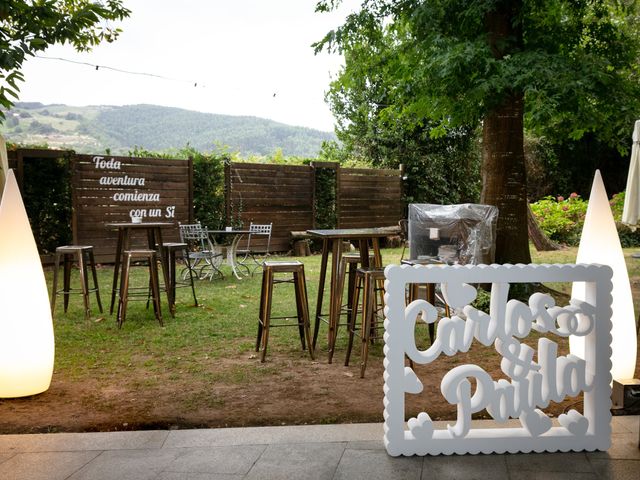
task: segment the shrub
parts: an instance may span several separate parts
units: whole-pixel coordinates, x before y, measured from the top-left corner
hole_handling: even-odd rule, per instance
[[[195,218],[210,229],[224,229],[226,222],[225,217],[224,164],[231,159],[225,154],[203,154],[189,147],[184,152],[187,157],[193,157],[193,202]]]
[[[553,240],[572,246],[577,246],[579,243],[588,204],[585,200],[581,199],[579,195],[572,193],[568,199],[561,197],[556,198],[549,196],[535,203],[531,203],[531,208],[540,226],[547,236]],[[629,227],[621,223],[621,219],[624,202],[625,192],[613,195],[610,204],[622,247],[626,248],[633,247],[640,247],[640,228],[634,231]]]
[[[24,162],[24,182],[22,186],[22,193],[26,210],[29,218],[36,243],[40,254],[54,253],[57,246],[64,245],[72,242],[71,228],[72,218],[72,200],[69,161],[65,156],[53,159],[30,159]]]
[[[573,193],[566,199],[560,196],[556,198],[548,196],[535,203],[531,204],[531,208],[541,228],[548,237],[554,241],[574,246],[578,245],[587,208],[588,202],[582,199],[579,195]]]
[[[315,211],[316,215],[315,222],[317,228],[326,229],[337,227],[336,193],[336,170],[331,168],[317,168],[315,172]]]
[[[621,244],[624,248],[635,247],[640,247],[640,229],[633,230],[629,227],[621,223],[621,219],[622,215],[625,197],[625,192],[621,192],[614,195],[610,201],[611,206],[616,224]]]

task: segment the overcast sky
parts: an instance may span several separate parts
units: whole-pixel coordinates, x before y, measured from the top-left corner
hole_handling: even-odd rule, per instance
[[[346,0],[340,10],[330,13],[314,13],[316,0],[125,0],[125,4],[132,12],[130,18],[121,23],[122,33],[116,43],[99,45],[91,53],[78,54],[70,46],[53,46],[41,56],[55,57],[167,77],[173,80],[121,73],[51,59],[31,58],[24,63],[25,82],[21,86],[20,100],[81,106],[98,105],[154,104],[222,114],[258,116],[289,124],[329,131],[333,130],[333,119],[323,97],[332,75],[338,71],[343,59],[336,55],[314,54],[310,45],[339,24],[345,16],[359,5],[360,0]]]

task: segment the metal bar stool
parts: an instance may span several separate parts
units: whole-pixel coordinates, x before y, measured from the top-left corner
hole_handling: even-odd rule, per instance
[[[307,345],[311,359],[315,359],[311,342],[309,313],[306,284],[304,270],[304,264],[298,261],[265,261],[262,266],[263,273],[259,317],[256,345],[256,352],[261,349],[261,362],[265,361],[270,327],[298,326],[303,351]],[[283,316],[277,317],[271,317],[273,285],[279,283],[294,283],[297,312],[297,323],[293,324],[289,323],[271,324],[272,319],[282,320],[290,317]],[[283,273],[291,273],[293,278],[277,279],[273,276]]]
[[[346,303],[342,305],[341,313],[346,313],[348,320],[351,313],[352,308],[353,294],[356,282],[356,272],[361,261],[359,253],[348,253],[343,255],[341,259],[340,276],[339,275],[340,289],[344,290],[345,278],[347,282],[347,299]],[[369,264],[373,266],[374,258],[373,254],[369,254]],[[338,324],[338,326],[343,324]]]
[[[51,303],[51,309],[52,315],[54,314],[57,295],[61,293],[63,296],[64,312],[67,312],[69,299],[69,295],[73,293],[82,293],[85,313],[85,318],[88,319],[91,315],[89,303],[89,299],[90,293],[95,292],[98,306],[100,313],[103,313],[100,297],[94,255],[92,246],[85,246],[67,245],[56,248],[55,256]],[[78,262],[80,278],[80,288],[74,289],[70,287],[71,268],[74,259]],[[58,271],[62,259],[64,267],[63,274],[63,288],[58,290],[57,286],[58,276]],[[93,281],[93,287],[89,288],[89,282],[87,272],[87,265],[91,266],[91,270]]]
[[[128,303],[131,297],[143,297],[148,298],[148,287],[129,287],[129,277],[132,260],[146,260],[148,264],[150,279],[151,296],[153,303],[155,316],[162,327],[163,325],[161,313],[160,296],[158,273],[158,260],[156,250],[126,250],[124,254],[123,264],[121,276],[117,314],[117,322],[118,328],[121,328],[126,318],[126,312]]]
[[[335,326],[336,330],[335,335],[337,338],[337,331],[340,326],[344,326],[348,327],[352,308],[353,293],[356,282],[356,272],[360,264],[361,267],[361,257],[359,252],[354,253],[346,253],[341,255],[339,270],[337,277],[338,287],[339,291],[344,291],[345,279],[347,283],[347,288],[346,303],[341,304],[340,312],[340,316]],[[317,316],[314,331],[314,348],[316,343],[320,320]],[[374,265],[375,257],[373,253],[368,255],[370,265]],[[340,323],[340,317],[346,314],[347,321],[344,323]]]
[[[379,298],[378,292],[384,289],[384,281],[385,277],[383,269],[367,269],[359,268],[356,273],[356,282],[353,294],[353,308],[349,320],[349,339],[345,361],[345,366],[348,366],[353,343],[354,335],[359,335],[361,338],[361,365],[360,378],[364,378],[368,356],[369,343],[379,337],[378,330],[382,329],[382,325],[378,321],[378,313],[382,311],[384,307],[383,298],[379,303],[377,298]],[[357,319],[360,291],[362,291],[362,312],[360,325],[357,323]],[[358,334],[358,325],[361,331]]]
[[[168,267],[169,289],[169,297],[170,299],[169,306],[173,313],[175,313],[176,303],[176,288],[191,287],[192,293],[194,300],[194,306],[198,306],[193,277],[191,261],[187,251],[188,246],[187,243],[169,242],[165,242],[162,249],[167,258],[165,263]],[[185,273],[188,273],[188,282],[186,276],[184,281],[178,280],[176,272],[176,252],[182,252],[184,260],[187,266]]]

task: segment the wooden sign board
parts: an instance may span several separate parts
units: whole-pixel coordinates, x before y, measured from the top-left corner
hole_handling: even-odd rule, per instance
[[[190,190],[192,171],[191,161],[169,159],[118,157],[103,155],[78,155],[74,157],[73,176],[73,218],[74,242],[78,244],[93,245],[98,262],[112,261],[116,248],[116,232],[105,228],[105,223],[114,222],[129,222],[133,216],[142,217],[142,221],[154,221],[173,222],[176,226],[162,233],[165,241],[178,241],[178,222],[189,223],[192,200]],[[146,239],[138,239],[143,244]]]

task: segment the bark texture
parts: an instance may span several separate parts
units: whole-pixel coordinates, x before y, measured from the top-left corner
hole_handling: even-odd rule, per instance
[[[496,244],[496,263],[531,263],[528,239],[527,217],[526,172],[523,137],[524,93],[515,89],[504,93],[502,97],[485,117],[483,124],[483,153],[481,202],[497,206],[499,210]],[[498,4],[495,11],[488,13],[485,19],[488,35],[488,41],[494,56],[499,59],[522,46],[522,31],[518,23],[514,21],[518,16],[522,8],[522,1],[505,1]]]
[[[483,162],[482,169],[483,185],[481,199],[482,203],[498,206],[499,211],[496,244],[496,263],[531,263],[528,240],[526,179],[526,174],[523,144],[523,106],[522,95],[510,95],[504,102],[501,108],[495,110],[485,117],[483,128]]]

